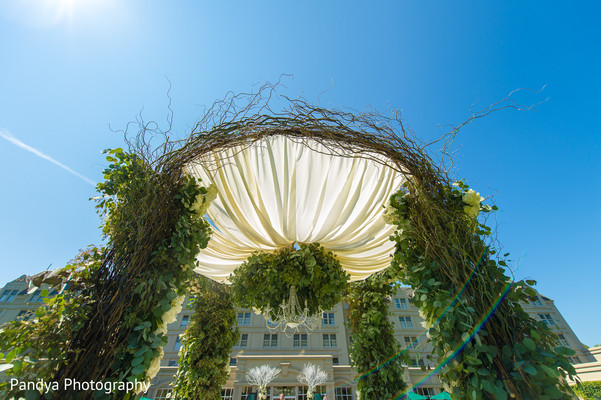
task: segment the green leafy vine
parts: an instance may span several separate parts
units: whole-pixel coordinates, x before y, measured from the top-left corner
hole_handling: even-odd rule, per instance
[[[136,380],[149,382],[158,372],[163,354],[162,347],[167,343],[166,326],[175,320],[181,309],[184,298],[196,274],[192,271],[199,249],[206,247],[210,238],[211,227],[203,218],[207,208],[216,195],[214,187],[207,188],[199,186],[195,178],[185,176],[181,178],[178,190],[173,197],[178,209],[170,236],[161,239],[156,249],[150,253],[148,269],[141,272],[133,290],[134,294],[142,301],[138,304],[151,306],[143,307],[137,306],[129,310],[124,316],[123,330],[129,332],[127,336],[127,346],[120,348],[111,369],[119,379]],[[107,214],[103,230],[113,239],[123,233],[123,223],[131,223],[131,212],[134,207],[141,207],[139,203],[130,203],[131,191],[137,188],[147,191],[147,181],[155,182],[152,177],[154,171],[144,168],[139,158],[116,149],[108,151],[107,161],[115,162],[105,172],[106,183],[99,184],[99,190],[105,195],[99,203],[98,208]]]
[[[574,391],[578,396],[584,400],[595,400],[601,397],[601,381],[585,381],[573,386],[572,387]]]
[[[92,247],[77,256],[73,262],[57,271],[41,274],[32,283],[40,289],[45,304],[37,309],[30,320],[12,321],[2,326],[0,333],[0,359],[4,359],[5,364],[4,373],[7,377],[14,378],[21,382],[36,382],[39,378],[49,383],[55,371],[63,366],[73,354],[65,350],[73,337],[85,324],[94,299],[82,290],[92,283],[92,275],[100,266],[104,249]],[[7,380],[0,383],[0,398],[20,398],[35,399],[41,397],[41,393],[34,390],[23,390],[18,386],[14,387]],[[44,398],[54,397],[54,388],[50,387]]]
[[[536,294],[530,286],[534,281],[514,282],[505,274],[506,260],[493,258],[496,253],[482,238],[491,234],[491,229],[477,220],[479,213],[487,213],[497,208],[483,205],[481,196],[461,181],[444,188],[433,196],[420,191],[420,187],[409,182],[403,189],[392,196],[385,217],[387,221],[396,224],[398,228],[392,238],[397,244],[391,267],[398,279],[412,288],[414,292],[412,303],[419,308],[438,361],[443,367],[440,373],[441,380],[446,384],[454,399],[549,399],[565,398],[572,394],[564,378],[568,375],[572,376],[576,373],[566,358],[572,351],[562,347],[555,347],[556,337],[542,322],[531,319],[519,304]]]
[[[351,283],[347,300],[349,304],[349,324],[352,330],[353,340],[350,354],[352,364],[356,369],[360,378],[357,382],[357,390],[364,400],[392,399],[403,393],[407,386],[403,378],[404,369],[402,365],[402,361],[408,361],[406,355],[400,355],[398,343],[394,336],[394,329],[388,317],[388,306],[387,301],[394,292],[394,285],[391,285],[386,273],[372,275],[366,280]]]
[[[229,287],[215,282],[203,277],[198,277],[196,288],[190,304],[194,309],[194,314],[185,333],[181,336],[182,340],[182,347],[180,351],[180,363],[176,377],[173,394],[177,398],[182,398],[216,400],[221,400],[221,389],[229,375],[229,358],[232,347],[239,339],[239,332],[236,319],[236,309],[232,300]]]
[[[215,187],[203,188],[193,177],[172,175],[156,171],[139,156],[118,149],[108,150],[107,160],[112,164],[104,171],[105,182],[98,184],[97,210],[104,217],[103,230],[108,239],[106,248],[92,250],[82,255],[76,263],[65,268],[58,274],[64,278],[57,283],[61,291],[56,297],[46,300],[48,306],[38,309],[34,323],[19,321],[10,324],[0,335],[0,345],[11,365],[7,372],[25,380],[42,379],[46,381],[63,382],[68,378],[78,382],[92,381],[102,383],[137,382],[148,383],[158,371],[166,341],[166,325],[175,320],[191,282],[197,276],[193,271],[199,249],[207,246],[212,230],[203,217],[209,204],[216,194]],[[39,392],[28,393],[28,398],[79,399],[105,398],[128,399],[138,397],[144,386],[138,384],[135,391],[119,390],[108,394],[105,390],[75,392],[64,388],[43,394]]]

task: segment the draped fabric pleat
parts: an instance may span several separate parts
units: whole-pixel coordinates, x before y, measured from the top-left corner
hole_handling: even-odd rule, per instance
[[[396,227],[386,224],[382,218],[383,208],[391,195],[401,187],[404,177],[389,167],[365,158],[334,155],[322,144],[309,140],[297,141],[284,136],[270,136],[243,148],[229,148],[209,155],[188,166],[188,173],[202,179],[203,185],[215,184],[219,194],[208,210],[208,215],[216,228],[207,248],[200,251],[196,271],[218,281],[223,281],[256,250],[269,251],[299,243],[319,243],[336,254],[343,267],[351,276],[351,280],[359,280],[389,266],[394,244],[388,239]]]

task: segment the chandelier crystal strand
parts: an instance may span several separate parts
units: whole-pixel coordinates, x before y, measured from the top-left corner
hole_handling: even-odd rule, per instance
[[[296,294],[296,290],[295,286],[291,286],[288,301],[284,301],[279,307],[279,312],[275,313],[275,318],[272,318],[272,309],[268,307],[264,312],[267,328],[272,332],[280,331],[284,333],[290,338],[295,333],[303,332],[310,333],[319,326],[322,313],[321,309],[314,315],[309,315],[309,310],[306,304],[304,308],[301,308]]]

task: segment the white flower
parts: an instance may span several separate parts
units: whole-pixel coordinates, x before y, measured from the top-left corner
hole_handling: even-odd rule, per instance
[[[157,335],[163,334],[167,332],[167,325],[175,321],[182,309],[182,305],[184,300],[185,300],[185,296],[179,296],[174,299],[171,304],[171,308],[166,312],[162,315],[160,324],[154,332]]]
[[[167,328],[165,324],[162,324],[158,326],[158,327],[154,332],[155,335],[160,335],[161,333],[165,334],[167,332]]]
[[[194,202],[190,208],[196,214],[196,218],[201,218],[205,215],[208,208],[213,200],[217,197],[218,191],[215,185],[213,184],[207,188],[207,194],[198,194],[196,197]]]
[[[396,209],[390,205],[388,205],[385,209],[382,215],[382,217],[387,224],[392,225],[398,225],[400,222],[400,218],[398,214]]]
[[[179,296],[172,301],[170,310],[164,313],[162,317],[162,324],[167,325],[175,321],[182,309],[182,305],[185,298],[185,296]]]
[[[150,365],[146,373],[147,379],[146,377],[146,382],[150,382],[157,374],[160,368],[160,363],[164,355],[164,352],[162,346],[160,349],[159,347],[159,352],[158,356],[152,359],[150,363]],[[135,393],[140,393],[145,389],[141,388],[140,391],[139,391]]]
[[[471,218],[475,218],[479,215],[480,209],[479,211],[479,206],[471,206],[467,205],[465,206],[464,207],[464,211],[467,216]]]
[[[480,204],[484,199],[484,198],[480,196],[481,195],[472,189],[469,189],[467,192],[462,195],[462,201],[466,204],[477,207],[479,208]]]

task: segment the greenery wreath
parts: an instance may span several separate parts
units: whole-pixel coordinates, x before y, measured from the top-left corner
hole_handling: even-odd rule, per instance
[[[265,313],[268,308],[277,312],[281,303],[287,300],[290,294],[290,287],[295,286],[298,300],[301,307],[307,307],[311,315],[323,310],[330,309],[341,300],[346,291],[347,285],[350,275],[345,273],[338,260],[332,252],[328,251],[317,243],[300,244],[299,248],[291,247],[280,249],[272,253],[262,252],[255,252],[238,268],[230,276],[232,293],[237,304],[242,307],[253,308]]]

